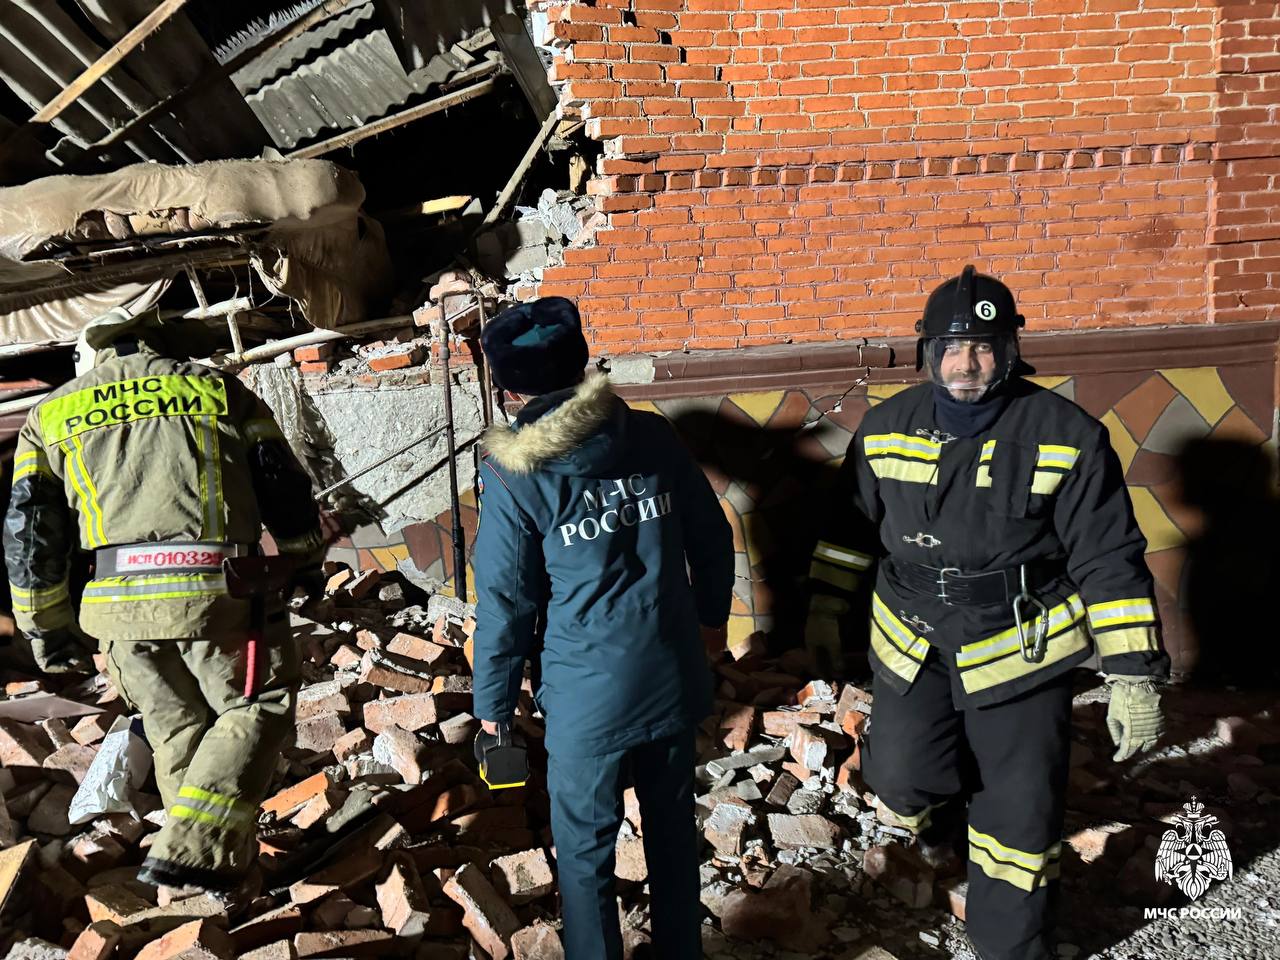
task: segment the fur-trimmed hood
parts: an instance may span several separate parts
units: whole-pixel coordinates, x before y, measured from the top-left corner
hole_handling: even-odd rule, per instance
[[[484,444],[488,454],[497,465],[518,475],[545,468],[560,472],[585,472],[603,465],[614,458],[625,420],[625,406],[617,398],[605,374],[593,371],[574,389],[534,399],[513,425],[495,424],[485,433]],[[536,411],[549,406],[550,410],[538,416]],[[536,418],[522,422],[531,412]]]

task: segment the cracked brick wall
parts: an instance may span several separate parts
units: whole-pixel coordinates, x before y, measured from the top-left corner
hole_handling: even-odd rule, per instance
[[[567,250],[564,266],[547,269],[540,293],[576,297],[598,352],[620,353],[834,340],[908,333],[930,288],[971,260],[1015,288],[1031,329],[1077,329],[1275,319],[1275,224],[1277,3],[1225,5],[1218,0],[1047,0],[947,2],[924,0],[536,0],[530,6],[548,16],[547,41],[559,50],[552,74],[568,111],[580,113],[605,150],[589,189],[609,219],[591,247]]]

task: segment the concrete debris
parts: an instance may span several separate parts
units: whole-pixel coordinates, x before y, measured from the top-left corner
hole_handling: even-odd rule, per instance
[[[258,860],[263,889],[229,925],[223,902],[200,896],[161,905],[156,889],[137,881],[137,869],[165,813],[151,785],[138,794],[138,817],[117,814],[70,826],[65,811],[78,776],[124,707],[73,721],[0,722],[0,876],[6,926],[0,929],[0,954],[98,960],[128,956],[168,958],[414,956],[431,960],[563,959],[548,801],[539,775],[524,789],[491,793],[478,778],[470,748],[477,722],[472,712],[470,650],[474,610],[457,599],[437,594],[421,607],[407,602],[398,580],[331,564],[327,598],[293,603],[296,622],[310,623],[304,685],[298,695],[297,744],[285,751],[259,819]],[[702,838],[701,901],[710,915],[703,929],[707,956],[718,959],[796,956],[838,960],[914,955],[922,949],[952,949],[966,910],[965,878],[924,863],[908,830],[877,804],[861,777],[861,749],[874,701],[858,684],[805,680],[803,663],[791,654],[773,661],[754,655],[719,664],[716,710],[700,727],[695,801]],[[1197,724],[1215,750],[1229,744],[1227,769],[1209,772],[1175,755],[1166,771],[1152,768],[1119,787],[1101,710],[1078,723],[1071,781],[1090,788],[1071,792],[1062,871],[1069,877],[1099,877],[1144,907],[1169,902],[1175,888],[1155,880],[1152,867],[1158,836],[1194,792],[1205,800],[1234,844],[1254,812],[1276,805],[1280,784],[1272,769],[1280,724],[1268,710],[1235,703]],[[649,937],[649,870],[638,793],[627,790],[615,853],[619,900],[629,945]],[[534,774],[545,768],[540,722],[527,683],[516,723],[528,738]],[[30,692],[18,676],[13,697],[67,695],[53,678]],[[105,677],[82,688],[95,702],[105,689]],[[1138,806],[1121,789],[1141,793]]]

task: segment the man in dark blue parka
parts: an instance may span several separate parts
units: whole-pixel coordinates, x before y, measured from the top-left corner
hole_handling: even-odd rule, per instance
[[[495,383],[529,399],[512,424],[491,429],[481,470],[481,517],[474,556],[477,603],[474,675],[475,710],[488,736],[512,720],[527,658],[540,657],[541,681],[536,697],[547,723],[548,777],[567,960],[621,960],[622,946],[614,889],[615,846],[623,815],[623,790],[633,781],[639,802],[649,877],[654,954],[667,960],[701,958],[697,836],[694,809],[695,726],[710,712],[712,685],[703,645],[723,641],[734,577],[732,532],[706,478],[663,417],[629,409],[600,373],[583,374],[589,356],[575,305],[554,296],[513,308],[488,325],[481,340]]]

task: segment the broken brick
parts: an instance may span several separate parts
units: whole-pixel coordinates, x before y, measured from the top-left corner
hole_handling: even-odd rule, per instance
[[[799,726],[816,724],[822,722],[823,715],[813,711],[789,710],[766,711],[761,717],[763,731],[768,735],[774,737],[790,737]]]
[[[358,728],[345,734],[334,743],[333,752],[336,759],[340,762],[344,762],[353,755],[367,752],[372,748],[373,740],[366,730]]]
[[[728,856],[739,856],[743,851],[748,830],[756,824],[756,816],[749,806],[741,803],[723,802],[717,803],[704,825],[704,836],[719,853]]]
[[[759,712],[754,706],[735,705],[727,709],[720,722],[719,729],[723,734],[721,741],[730,751],[739,752],[746,750],[754,732]]]
[[[447,654],[447,649],[427,639],[406,632],[397,632],[386,644],[385,649],[387,653],[422,662],[429,665],[439,660]]]
[[[923,909],[931,904],[935,876],[933,870],[912,851],[895,842],[871,847],[864,855],[863,866],[867,875],[881,885],[898,900],[913,909]]]
[[[238,955],[238,960],[296,960],[297,955],[291,940],[287,939],[273,942]]]
[[[1120,858],[1130,856],[1142,838],[1139,832],[1129,824],[1121,822],[1109,822],[1077,831],[1068,836],[1066,842],[1084,862],[1090,863],[1108,856]]]
[[[346,728],[341,718],[334,713],[298,723],[296,730],[296,745],[300,749],[322,753],[331,752],[337,740],[346,733]]]
[[[330,577],[326,583],[325,590],[327,594],[332,595],[336,594],[343,586],[355,577],[355,573],[349,568],[341,568]]]
[[[338,670],[346,670],[362,664],[362,653],[352,645],[344,643],[339,646],[329,658],[329,663]]]
[[[845,830],[839,825],[817,814],[794,815],[771,813],[768,817],[768,825],[773,844],[779,849],[824,848],[838,847]]]
[[[107,960],[114,955],[121,938],[120,927],[112,921],[97,921],[86,927],[76,939],[67,955],[67,960]]]
[[[290,822],[299,829],[306,830],[325,820],[337,810],[341,808],[345,795],[337,790],[328,790],[323,793],[311,798],[290,818]]]
[[[844,733],[850,737],[855,739],[860,738],[867,723],[868,715],[856,710],[847,711],[841,721],[841,727]]]
[[[142,898],[137,894],[123,885],[96,886],[86,894],[84,898],[91,922],[110,921],[120,926],[125,926],[133,916],[151,908],[152,904]]]
[[[367,880],[379,872],[385,865],[384,853],[374,848],[366,848],[339,859],[302,880],[297,881],[288,888],[292,903],[299,905],[312,903],[330,894],[353,886]]]
[[[293,904],[288,904],[246,921],[229,932],[238,955],[284,938],[289,938],[301,931],[303,923],[302,912],[299,907]]]
[[[322,342],[324,343],[313,344],[293,349],[293,360],[298,363],[309,362],[313,363],[328,360],[333,357],[335,346],[334,342]]]
[[[463,924],[484,950],[495,960],[506,960],[510,956],[509,939],[521,927],[515,915],[480,870],[471,864],[464,864],[443,886],[444,893],[464,910]]]
[[[647,878],[647,863],[644,849],[643,840],[639,837],[620,837],[615,851],[615,874],[618,878],[637,883],[644,882]]]
[[[113,868],[126,858],[127,853],[123,846],[112,837],[97,833],[91,833],[79,836],[73,840],[68,849],[71,857],[77,861],[91,868],[95,873]]]
[[[71,799],[75,793],[75,788],[67,784],[58,783],[54,785],[40,800],[27,818],[27,828],[32,833],[54,836],[65,836],[72,831],[68,818]]]
[[[393,768],[407,784],[419,784],[423,778],[422,758],[425,746],[413,733],[394,726],[377,734],[373,742],[372,753],[376,760]]]
[[[315,796],[329,789],[334,783],[328,773],[322,771],[280,791],[262,803],[261,808],[264,812],[282,815],[301,806]]]
[[[513,960],[564,960],[565,954],[560,938],[555,928],[546,923],[539,922],[518,931],[511,937],[511,947]]]
[[[314,932],[300,932],[293,937],[293,944],[298,958],[355,957],[392,955],[387,952],[393,946],[394,934],[384,930],[333,930]]]
[[[400,937],[415,937],[423,934],[430,920],[430,908],[428,898],[416,869],[409,863],[402,862],[394,864],[387,876],[375,889],[383,926],[393,931]]]
[[[433,682],[432,678],[419,676],[399,670],[384,660],[376,659],[370,654],[366,654],[362,666],[360,681],[383,689],[395,691],[406,694],[417,694],[432,691]]]
[[[43,769],[61,771],[68,775],[78,784],[82,783],[97,753],[97,747],[82,745],[73,741],[55,749],[43,762]]]
[[[726,936],[746,940],[784,940],[802,930],[811,917],[812,877],[808,871],[787,865],[779,867],[760,890],[734,890],[725,897],[719,908],[722,929]]]
[[[954,877],[942,882],[939,886],[941,905],[963,923],[966,919],[966,914],[968,883],[964,878]]]
[[[375,568],[363,571],[343,585],[343,590],[355,600],[365,599],[378,585],[382,578],[381,572]]]
[[[803,727],[797,727],[791,738],[790,748],[792,757],[807,770],[817,772],[824,770],[835,770],[837,753],[847,746],[847,742],[843,736],[821,727]]]
[[[349,699],[336,680],[304,686],[297,694],[297,704],[295,714],[296,721],[301,722],[332,714],[348,714],[351,710]]]
[[[54,749],[46,733],[38,726],[7,720],[0,720],[0,764],[7,768],[24,767],[40,768],[44,760]]]
[[[365,728],[376,734],[395,726],[408,731],[416,731],[436,723],[437,717],[435,697],[430,693],[417,693],[368,702],[364,705],[363,719]]]
[[[456,746],[471,742],[479,725],[478,721],[468,713],[460,713],[438,724],[441,737],[445,743]]]
[[[147,944],[137,955],[136,960],[231,960],[235,955],[233,946],[229,936],[209,919],[205,918],[183,924]]]
[[[332,361],[308,361],[299,363],[298,367],[301,374],[308,376],[322,375],[328,373],[333,367]]]
[[[496,886],[513,905],[521,905],[542,897],[554,889],[555,881],[544,850],[539,848],[511,855],[494,860],[491,865]]]
[[[800,788],[800,780],[790,773],[783,772],[778,778],[766,797],[765,802],[771,806],[786,807],[793,793]]]
[[[836,701],[836,692],[831,683],[821,680],[814,680],[803,687],[796,695],[797,702],[803,707],[819,712],[828,713],[833,711],[826,704],[834,705]]]
[[[84,745],[98,744],[106,735],[114,721],[113,715],[102,713],[80,718],[70,731],[72,738],[77,742]]]

